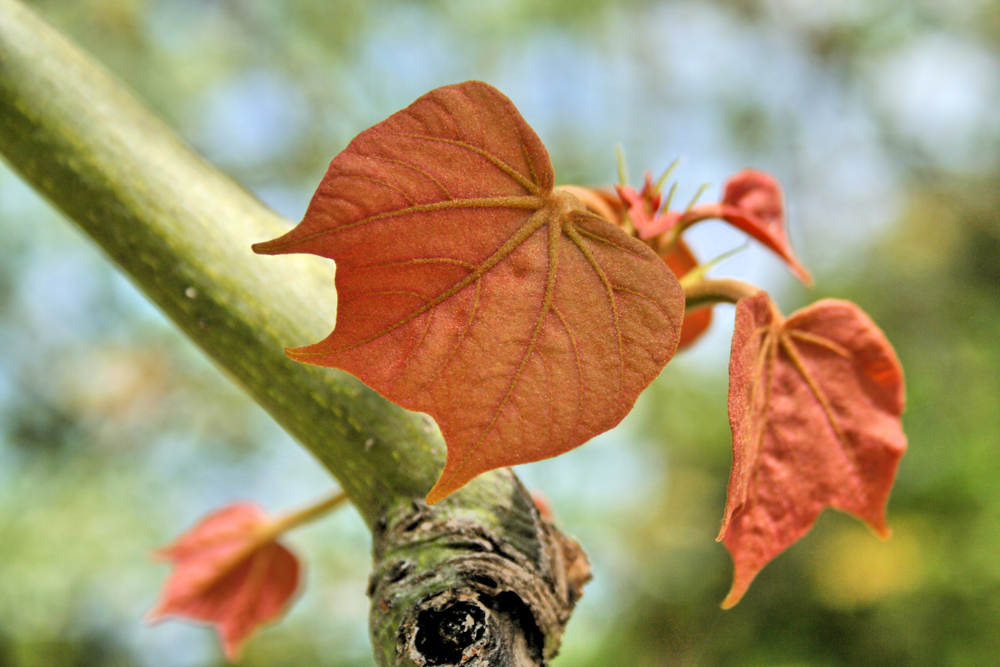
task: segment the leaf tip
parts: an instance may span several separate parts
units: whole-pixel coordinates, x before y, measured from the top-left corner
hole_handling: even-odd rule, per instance
[[[730,609],[739,603],[742,599],[756,575],[758,572],[749,572],[742,570],[737,563],[737,566],[730,591],[720,605],[721,609],[726,610]]]
[[[810,272],[799,262],[796,260],[790,263],[790,268],[793,274],[797,278],[802,282],[805,287],[810,288],[814,287],[814,281]]]
[[[428,494],[425,499],[425,504],[429,506],[436,504],[450,495],[451,491],[444,491],[439,489],[439,484],[436,484]]]
[[[444,468],[439,478],[428,494],[425,500],[427,505],[433,505],[443,500],[463,487],[480,474],[499,467],[495,465],[470,464],[468,454],[460,459],[450,452]]]
[[[144,613],[142,617],[143,624],[151,625],[155,625],[164,619],[165,615],[162,603],[159,602]]]
[[[299,347],[288,347],[284,349],[285,355],[290,359],[299,363],[323,366],[328,365],[322,361],[323,356],[328,351],[320,343]]]
[[[277,254],[276,245],[275,243],[276,239],[270,241],[255,243],[251,245],[251,250],[255,253],[261,255],[270,255]]]
[[[428,505],[433,505],[443,500],[459,489],[467,483],[469,479],[457,479],[454,474],[446,476],[443,472],[441,476],[426,496],[425,503]]]
[[[247,637],[243,636],[239,637],[231,637],[222,635],[223,652],[227,661],[233,663],[238,661],[242,653],[243,647]]]
[[[740,600],[742,598],[743,592],[738,593],[737,595],[736,591],[731,591],[723,601],[720,605],[720,609],[727,610],[733,608]]]
[[[883,520],[877,523],[866,521],[866,523],[872,531],[881,541],[886,541],[892,537],[892,531]]]
[[[730,493],[731,497],[727,499],[727,505],[721,525],[720,530],[716,538],[716,542],[724,542],[730,529],[732,523],[744,510],[747,506],[747,496],[745,492]]]

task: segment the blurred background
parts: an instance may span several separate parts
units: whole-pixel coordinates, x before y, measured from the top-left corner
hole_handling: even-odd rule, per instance
[[[477,0],[408,2],[384,0],[38,0],[28,3],[120,77],[198,151],[292,221],[299,220],[330,159],[358,133],[434,87],[473,78],[489,81],[509,95],[549,148],[559,183],[598,184],[615,180],[614,145],[622,144],[636,186],[647,168],[657,174],[678,156],[681,204],[706,182],[711,200],[729,175],[748,165],[774,173],[786,188],[792,243],[817,280],[813,291],[799,286],[776,258],[755,246],[714,269],[768,288],[786,313],[826,295],[853,299],[871,314],[894,343],[908,376],[908,450],[888,510],[894,537],[882,543],[853,518],[826,511],[811,534],[766,568],[735,610],[718,609],[732,576],[728,554],[714,540],[722,517],[730,456],[725,377],[733,309],[720,307],[710,335],[669,365],[620,428],[561,458],[521,468],[524,481],[548,497],[563,529],[581,540],[596,572],[568,629],[558,666],[668,665],[989,665],[1000,651],[1000,4],[997,0]],[[75,228],[0,164],[0,666],[224,665],[213,631],[170,621],[150,628],[142,621],[168,571],[147,556],[214,508],[236,499],[254,499],[273,511],[307,501],[329,490],[332,479],[167,323]],[[307,563],[307,585],[286,620],[250,641],[243,665],[372,665],[366,627],[369,537],[350,509],[287,538]],[[743,235],[714,222],[693,229],[692,246],[703,261],[744,243]]]

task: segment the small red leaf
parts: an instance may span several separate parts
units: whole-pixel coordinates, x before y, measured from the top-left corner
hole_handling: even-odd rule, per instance
[[[718,216],[755,238],[784,259],[798,278],[807,285],[812,283],[810,274],[794,255],[786,234],[783,197],[780,186],[775,178],[764,172],[749,169],[738,172],[726,182]]]
[[[830,506],[858,516],[883,538],[888,536],[884,510],[906,442],[900,421],[905,401],[902,371],[892,347],[877,326],[853,302],[825,299],[799,311],[784,321],[766,293],[759,292],[738,302],[730,368],[729,416],[733,433],[733,462],[725,517],[719,537],[733,556],[735,567],[733,587],[722,605],[727,608],[737,603],[761,568],[808,531],[824,508]]]
[[[631,186],[615,184],[615,189],[627,213],[635,228],[641,235],[643,231],[656,223],[661,203],[661,195],[653,184],[651,173],[645,172],[643,189],[638,193]]]
[[[685,299],[676,278],[649,247],[587,209],[573,194],[553,190],[553,171],[545,147],[507,98],[486,83],[470,82],[436,89],[355,138],[331,164],[301,223],[286,235],[253,248],[264,255],[306,251],[337,260],[338,317],[335,331],[320,343],[286,351],[294,360],[344,369],[401,406],[428,413],[438,422],[448,446],[447,466],[426,501],[437,502],[486,470],[555,456],[616,425],[676,351]]]
[[[234,661],[247,637],[261,625],[275,620],[282,615],[298,586],[300,571],[298,560],[290,551],[266,534],[270,523],[264,512],[254,505],[241,503],[231,505],[208,516],[172,544],[156,552],[156,556],[173,563],[174,569],[165,586],[160,600],[147,617],[153,622],[167,616],[177,616],[214,624],[221,638],[227,658]]]

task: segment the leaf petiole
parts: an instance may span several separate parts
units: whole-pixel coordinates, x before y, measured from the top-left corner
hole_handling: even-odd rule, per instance
[[[722,303],[736,304],[740,299],[753,295],[761,291],[759,287],[745,282],[733,279],[703,279],[693,284],[684,286],[685,302],[685,309],[689,311],[702,307]]]
[[[728,259],[748,249],[750,244],[747,242],[742,245],[725,252],[716,257],[707,263],[698,265],[679,279],[682,287],[686,289],[698,282],[703,281],[709,271]]]
[[[341,490],[322,499],[304,507],[278,516],[261,528],[259,535],[262,541],[271,540],[294,528],[320,518],[342,504],[347,500],[347,494]]]

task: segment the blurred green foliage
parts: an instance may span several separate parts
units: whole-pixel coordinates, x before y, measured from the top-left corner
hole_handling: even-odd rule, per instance
[[[778,262],[755,248],[716,269],[766,286],[788,312],[824,295],[856,299],[885,330],[907,370],[909,446],[889,508],[893,539],[881,543],[850,517],[826,512],[812,533],[766,568],[735,610],[718,610],[731,572],[725,550],[715,542],[730,465],[725,375],[731,313],[721,307],[710,338],[669,366],[622,427],[561,458],[523,468],[524,479],[548,496],[564,528],[587,547],[597,574],[569,627],[560,665],[989,665],[1000,651],[1000,145],[1000,6],[997,0],[890,0],[528,1],[172,0],[37,0],[32,6],[116,73],[201,152],[281,212],[297,220],[329,161],[353,135],[436,86],[471,78],[487,79],[509,94],[549,147],[560,182],[606,183],[614,178],[613,143],[621,141],[632,165],[657,171],[682,154],[681,200],[703,181],[718,184],[743,165],[772,170],[786,186],[796,249],[818,275],[811,293],[791,283]],[[86,242],[8,171],[0,180],[0,666],[223,664],[211,633],[179,624],[141,625],[166,571],[146,555],[219,504],[250,497],[275,510],[320,494],[331,484],[326,474],[185,342]],[[287,620],[249,643],[242,665],[371,665],[366,633],[368,537],[350,511],[290,537],[309,565],[308,586]],[[704,259],[742,242],[738,235],[710,224],[695,234],[695,248]]]

